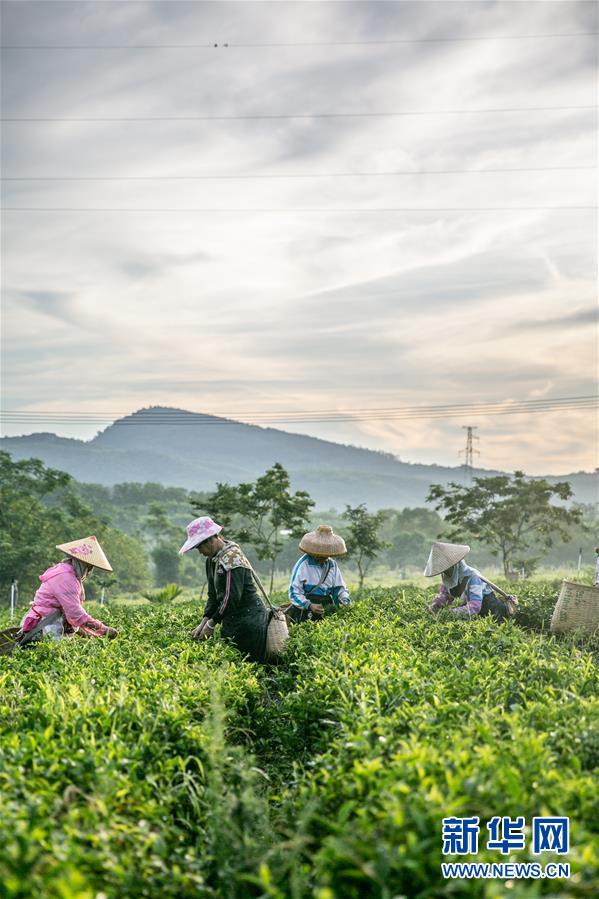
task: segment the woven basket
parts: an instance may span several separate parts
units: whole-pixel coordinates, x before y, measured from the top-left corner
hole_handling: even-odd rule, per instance
[[[20,631],[21,630],[15,627],[0,632],[0,655],[6,655],[11,654],[16,647],[16,638]]]
[[[562,633],[575,630],[582,630],[588,632],[593,632],[599,628],[599,588],[563,580],[561,591],[552,615],[550,630],[554,633]]]
[[[282,610],[278,609],[273,609],[270,614],[270,620],[267,629],[265,656],[266,661],[273,661],[280,656],[283,651],[289,635],[288,627],[286,617]]]

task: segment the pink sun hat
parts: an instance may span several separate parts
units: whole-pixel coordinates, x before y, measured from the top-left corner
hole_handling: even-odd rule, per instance
[[[207,516],[202,516],[192,521],[186,528],[188,538],[179,551],[179,554],[185,554],[205,540],[213,536],[219,534],[223,528]]]

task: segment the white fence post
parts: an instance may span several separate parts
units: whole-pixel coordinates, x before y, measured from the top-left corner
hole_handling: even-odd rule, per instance
[[[10,614],[11,622],[14,618],[15,614],[15,610],[18,598],[18,582],[14,578],[11,584],[10,603]]]

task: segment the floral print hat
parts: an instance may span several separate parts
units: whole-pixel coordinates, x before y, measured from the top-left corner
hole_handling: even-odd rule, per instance
[[[55,546],[70,557],[76,559],[89,565],[107,571],[114,571],[106,556],[99,542],[95,536],[90,536],[79,540],[73,541]]]
[[[179,554],[183,555],[210,537],[219,534],[223,528],[207,516],[202,516],[192,521],[186,528],[187,534],[187,540],[179,550]]]

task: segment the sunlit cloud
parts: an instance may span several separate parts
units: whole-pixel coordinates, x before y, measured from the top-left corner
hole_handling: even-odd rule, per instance
[[[88,180],[4,181],[2,405],[9,409],[124,411],[157,404],[222,414],[264,411],[365,409],[590,394],[596,384],[596,216],[591,208],[596,203],[593,171],[596,155],[595,120],[591,109],[351,118],[5,123],[2,137],[4,178],[69,176]],[[305,47],[317,42],[555,34],[597,30],[597,9],[592,2],[523,3],[132,3],[4,3],[4,44],[85,46],[206,44],[205,49],[5,51],[3,59],[3,117],[130,118],[578,107],[596,104],[594,37]],[[479,425],[482,466],[558,473],[596,465],[596,427],[588,412],[458,420],[307,423],[294,430],[396,453],[406,460],[456,465],[466,423]],[[236,48],[235,44],[297,42],[302,47]],[[60,432],[88,438],[96,428],[73,427]],[[292,175],[287,178],[232,178],[228,175]],[[56,211],[12,212],[12,206]],[[345,179],[346,172],[380,173]],[[464,169],[542,170],[473,172]]]

